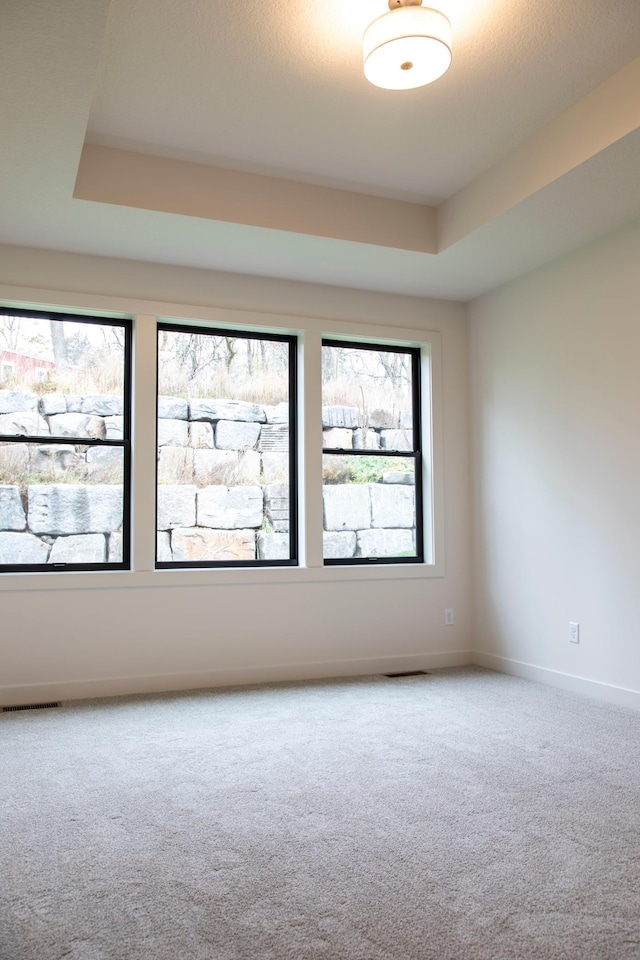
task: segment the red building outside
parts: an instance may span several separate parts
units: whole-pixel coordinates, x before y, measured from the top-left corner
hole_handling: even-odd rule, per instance
[[[15,378],[19,380],[44,380],[51,371],[55,370],[56,365],[54,361],[13,351],[0,350],[0,384]]]

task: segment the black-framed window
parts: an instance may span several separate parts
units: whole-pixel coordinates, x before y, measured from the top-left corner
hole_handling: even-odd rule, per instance
[[[156,567],[160,569],[297,565],[298,559],[297,532],[296,385],[297,339],[293,336],[215,329],[199,326],[165,323],[158,325],[157,478]]]
[[[44,311],[0,309],[0,537],[0,572],[37,572],[129,569],[130,563],[131,431],[131,321]]]
[[[415,348],[324,339],[322,345],[323,490],[324,564],[350,564],[423,562],[423,552],[420,350]]]

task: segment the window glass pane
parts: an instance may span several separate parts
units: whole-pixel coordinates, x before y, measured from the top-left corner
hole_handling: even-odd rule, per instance
[[[107,439],[121,439],[123,431],[125,349],[125,329],[118,325],[43,318],[0,315],[0,434]]]
[[[415,463],[412,457],[357,456],[325,454],[323,460],[324,558],[329,559],[416,557],[416,522]]]
[[[49,564],[120,564],[123,557],[124,484],[123,480],[124,452],[121,447],[93,447],[76,444],[0,443],[0,564],[13,565]]]
[[[380,449],[413,450],[412,381],[411,353],[361,349],[348,346],[324,345],[322,349],[323,411],[323,447],[339,449]]]
[[[207,564],[290,559],[290,513],[289,342],[269,339],[159,329],[158,416],[158,481],[157,562],[162,563],[193,562]]]

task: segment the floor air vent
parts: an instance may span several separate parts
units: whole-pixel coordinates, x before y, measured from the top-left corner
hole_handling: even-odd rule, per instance
[[[48,703],[43,703],[26,705],[6,706],[2,708],[2,712],[12,712],[30,710],[36,710],[54,708],[60,707],[60,703],[56,702],[50,702]]]
[[[385,677],[390,678],[400,678],[418,676],[429,675],[427,671],[421,670],[414,670],[412,671],[408,671],[388,673],[384,674]]]

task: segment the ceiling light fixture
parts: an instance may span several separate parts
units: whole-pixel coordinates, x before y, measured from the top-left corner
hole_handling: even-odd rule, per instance
[[[445,73],[451,62],[451,25],[446,16],[436,9],[422,6],[422,0],[389,0],[390,12],[384,14],[372,22],[365,31],[363,38],[364,72],[367,79],[374,85],[391,90],[408,89],[422,86],[433,82]]]

